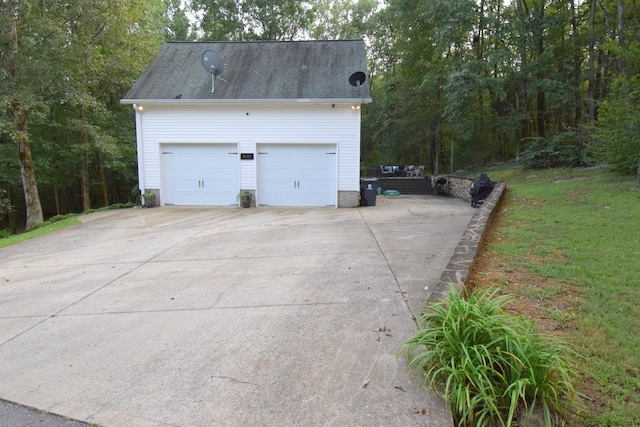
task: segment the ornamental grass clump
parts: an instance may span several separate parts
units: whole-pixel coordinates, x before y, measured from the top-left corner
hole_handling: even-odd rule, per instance
[[[508,297],[497,295],[496,291],[477,295],[473,294],[466,299],[453,288],[446,298],[432,305],[419,319],[419,329],[415,335],[404,343],[403,349],[409,360],[409,366],[425,374],[425,383],[441,395],[449,405],[457,426],[512,426],[515,419],[530,416],[535,412],[541,413],[547,427],[559,422],[564,411],[575,409],[575,393],[572,383],[574,374],[566,358],[571,353],[568,348],[550,339],[546,339],[537,332],[531,321],[506,314],[503,309]]]

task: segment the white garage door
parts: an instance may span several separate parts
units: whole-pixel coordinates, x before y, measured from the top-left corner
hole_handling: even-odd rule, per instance
[[[163,144],[161,148],[163,177],[163,193],[164,203],[168,205],[194,205],[225,206],[237,204],[237,195],[239,190],[238,173],[238,161],[237,146],[233,144]]]
[[[259,205],[278,206],[337,206],[337,163],[336,144],[318,144],[310,145],[294,144],[259,144],[258,149],[258,201]]]

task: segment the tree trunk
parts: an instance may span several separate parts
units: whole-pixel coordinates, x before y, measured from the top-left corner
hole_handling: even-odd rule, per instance
[[[454,172],[454,139],[452,136],[451,140],[451,144],[450,161],[450,174],[453,174]]]
[[[623,20],[624,9],[623,0],[618,0],[617,13],[617,30],[618,44],[621,49],[621,53],[619,57],[619,62],[620,72],[623,76],[627,74],[627,69],[626,60],[624,54],[625,44],[625,40]]]
[[[484,42],[485,20],[485,4],[484,0],[481,0],[479,6],[479,12],[478,33],[476,43],[476,58],[479,62],[485,58],[483,58],[484,52],[483,53],[484,46]]]
[[[13,211],[10,211],[8,216],[9,220],[9,228],[14,235],[16,233],[18,229],[17,224],[18,222],[16,218],[16,214],[15,210],[11,210]],[[13,206],[14,204],[13,200],[15,200],[11,191],[11,187],[9,187],[8,192],[8,196],[10,201],[10,205]]]
[[[538,136],[541,137],[546,138],[547,118],[546,107],[546,94],[544,89],[538,89],[537,98],[537,126]],[[536,56],[539,61],[544,53],[544,32],[543,28],[544,24],[544,2],[540,2],[540,9],[538,12],[538,17],[535,27],[535,32],[534,36],[536,41]],[[542,73],[537,76],[541,80],[545,77]]]
[[[81,193],[82,197],[83,211],[86,212],[91,209],[90,186],[90,178],[88,160],[88,156],[86,152],[83,152],[81,158]]]
[[[432,174],[433,175],[439,175],[439,167],[440,145],[438,127],[438,125],[432,125],[433,137],[431,145]]]
[[[22,102],[19,94],[12,100],[11,108],[14,118],[14,132],[11,132],[13,140],[16,144],[20,163],[20,170],[26,206],[26,230],[31,230],[43,222],[43,215],[40,202],[31,150],[28,128],[29,110]],[[20,74],[19,61],[17,57],[19,51],[17,27],[17,21],[19,17],[18,0],[7,0],[6,5],[6,10],[8,26],[4,29],[7,39],[4,62],[8,65],[10,79],[16,82]]]
[[[100,188],[102,203],[102,207],[105,207],[109,205],[108,190],[105,171],[104,166],[104,162],[100,159],[98,159],[99,170]]]
[[[596,0],[591,0],[589,18],[589,48],[588,85],[588,101],[589,119],[590,123],[594,123],[596,119],[595,94],[595,88],[596,84],[595,77],[595,35],[594,26],[596,7]]]
[[[582,121],[582,97],[580,88],[580,84],[582,76],[581,64],[582,60],[582,55],[578,46],[578,34],[579,32],[578,21],[576,13],[575,0],[571,0],[570,4],[572,33],[571,40],[572,38],[571,48],[573,52],[573,64],[574,68],[573,73],[574,97],[575,102],[573,123],[573,127],[577,127]]]
[[[525,70],[528,64],[526,44],[524,42],[527,38],[525,20],[528,13],[528,7],[525,1],[515,1],[518,14],[520,18],[520,37],[519,48],[520,52],[521,69]],[[528,77],[525,71],[522,74],[522,82],[519,86],[519,90],[516,91],[517,103],[517,111],[528,115],[529,102],[528,85]],[[517,158],[519,158],[520,150],[520,141],[530,136],[530,131],[528,121],[524,119],[520,121],[520,133],[518,141]]]
[[[56,207],[56,213],[57,215],[61,215],[60,198],[60,192],[57,186],[57,185],[54,184],[53,187],[54,198]]]
[[[15,141],[17,146],[20,164],[20,170],[24,193],[26,209],[26,231],[31,230],[43,222],[43,215],[38,192],[34,163],[33,162],[27,125],[29,114],[17,101],[14,102],[13,111],[15,118],[16,134]]]

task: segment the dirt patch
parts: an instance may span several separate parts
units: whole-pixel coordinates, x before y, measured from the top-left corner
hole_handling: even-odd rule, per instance
[[[552,182],[557,183],[555,184],[560,183],[576,181],[581,181],[589,179],[586,177],[574,177],[576,178],[557,179]]]
[[[584,188],[578,188],[574,189],[571,189],[566,192],[567,199],[571,201],[580,202],[584,202],[588,200],[589,198],[589,193],[588,189]]]

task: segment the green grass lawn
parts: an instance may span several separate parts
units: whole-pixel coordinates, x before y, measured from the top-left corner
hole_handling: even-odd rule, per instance
[[[31,231],[17,234],[4,233],[0,234],[0,248],[8,246],[36,237],[80,223],[80,222],[76,214],[63,219],[53,221],[49,221]]]
[[[615,426],[640,426],[640,190],[633,177],[621,177],[604,168],[599,169],[505,170],[488,172],[491,179],[507,181],[508,190],[486,244],[475,277],[484,278],[482,286],[500,286],[505,293],[514,295],[525,313],[548,325],[553,333],[560,336],[585,358],[580,364],[585,373],[578,388],[586,393],[585,404],[594,413],[593,418],[577,420],[574,425]]]
[[[0,230],[0,248],[4,247],[55,231],[69,227],[80,223],[79,216],[98,211],[117,209],[131,208],[137,204],[130,202],[128,203],[119,203],[96,209],[92,209],[83,213],[72,213],[54,216],[43,223],[31,231],[13,234],[7,230]]]

